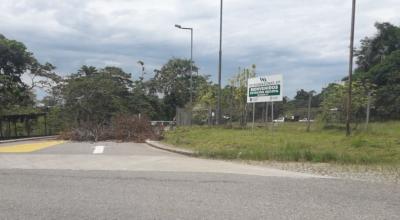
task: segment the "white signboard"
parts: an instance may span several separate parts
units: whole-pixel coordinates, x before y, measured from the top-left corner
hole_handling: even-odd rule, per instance
[[[269,76],[265,76],[252,78],[248,79],[248,83],[247,102],[249,103],[270,102],[283,101],[283,75],[271,75]]]

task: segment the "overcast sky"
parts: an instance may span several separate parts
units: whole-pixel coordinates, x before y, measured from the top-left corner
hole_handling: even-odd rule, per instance
[[[212,80],[216,81],[218,60],[219,18],[219,0],[213,0],[0,0],[0,32],[9,38],[24,42],[41,62],[49,62],[57,66],[59,72],[63,75],[74,72],[84,64],[99,67],[110,65],[119,66],[137,78],[139,71],[138,60],[143,60],[149,73],[155,68],[160,68],[170,57],[189,58],[190,52],[190,33],[174,28],[174,23],[194,28],[195,47],[194,56],[202,74],[212,75]],[[313,89],[318,91],[329,83],[339,80],[346,75],[349,39],[351,4],[350,0],[224,0],[223,77],[224,84],[239,67],[248,67],[256,63],[258,75],[273,74],[284,74],[286,96],[293,97],[297,89],[303,88],[309,90]],[[398,0],[358,0],[357,13],[356,36],[357,46],[360,39],[375,34],[374,22],[389,22],[400,25],[400,4]]]

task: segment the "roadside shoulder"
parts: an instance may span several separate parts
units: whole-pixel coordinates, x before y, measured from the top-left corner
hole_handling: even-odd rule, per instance
[[[251,165],[262,166],[284,170],[326,176],[334,177],[343,179],[347,179],[370,182],[374,182],[394,184],[400,184],[400,166],[380,165],[353,165],[321,163],[299,162],[288,162],[266,161],[249,161],[237,160],[238,163],[242,163]]]

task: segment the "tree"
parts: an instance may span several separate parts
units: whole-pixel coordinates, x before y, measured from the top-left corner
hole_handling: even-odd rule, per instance
[[[139,80],[135,81],[133,84],[132,90],[129,97],[129,110],[131,113],[138,114],[146,115],[150,118],[156,120],[165,120],[161,105],[160,100],[155,91],[154,85],[154,81],[144,82],[142,78]]]
[[[378,32],[375,36],[371,38],[367,37],[362,40],[360,49],[356,50],[355,57],[356,55],[358,68],[356,72],[366,72],[370,70],[373,66],[378,64],[393,52],[399,50],[400,50],[400,27],[397,27],[389,23],[376,23],[375,26]]]
[[[8,109],[12,108],[13,105],[18,105],[19,107],[28,105],[32,106],[34,102],[34,97],[32,89],[36,87],[45,88],[45,87],[50,88],[51,81],[58,82],[62,79],[54,73],[55,67],[49,63],[43,65],[39,63],[32,53],[27,50],[26,46],[22,43],[14,40],[10,40],[0,34],[0,104],[1,102],[0,110],[0,114]],[[33,80],[30,86],[26,84],[21,80],[22,74],[29,74]]]
[[[255,64],[254,66],[253,64],[252,69],[246,69],[246,68],[241,71],[231,79],[231,85],[234,89],[233,90],[233,95],[237,112],[238,113],[240,114],[240,118],[241,126],[245,126],[247,122],[247,112],[248,114],[247,107],[247,80],[252,77],[255,77],[256,73],[255,72]]]
[[[9,40],[2,35],[0,35],[0,102],[1,104],[0,109],[0,113],[6,109],[11,105],[22,102],[30,98],[28,87],[22,82],[21,77],[24,72],[28,70],[32,60],[32,54],[28,52],[26,47],[21,43],[13,40]]]
[[[366,73],[366,78],[370,80],[377,86],[375,106],[377,116],[383,119],[387,120],[400,119],[400,50],[394,52],[379,64],[374,66],[371,70]]]
[[[199,94],[197,102],[200,106],[204,106],[207,110],[207,119],[208,125],[211,125],[212,123],[212,112],[215,107],[216,107],[217,99],[218,85],[212,84],[211,82],[205,85],[200,88]]]
[[[326,122],[330,123],[335,122],[343,122],[345,118],[346,110],[347,106],[346,101],[347,98],[346,93],[348,86],[347,84],[338,84],[332,83],[326,88],[324,88],[321,94],[323,98],[322,105],[322,119]],[[368,93],[374,93],[375,87],[373,84],[359,81],[353,81],[352,88],[353,97],[352,104],[352,111],[351,113],[357,124],[362,121],[365,117],[366,109],[368,101]]]
[[[159,70],[155,70],[156,75],[155,75],[154,79],[158,92],[163,93],[163,104],[165,108],[165,113],[166,117],[170,120],[175,117],[176,113],[176,108],[179,107],[181,108],[186,107],[190,100],[190,71],[191,61],[187,60],[174,58],[170,60]],[[200,75],[193,75],[193,100],[196,100],[198,96],[198,91],[201,85],[207,82],[208,78]],[[195,66],[193,66],[193,72],[198,72],[198,68]]]
[[[71,126],[85,127],[95,136],[99,135],[104,128],[110,123],[112,117],[119,113],[128,112],[129,88],[131,86],[130,75],[123,72],[120,68],[112,67],[107,67],[103,69],[89,72],[80,71],[76,74],[71,75],[64,86],[62,91],[65,104],[65,110]]]
[[[369,82],[377,86],[377,90],[375,98],[375,111],[372,111],[372,117],[385,120],[400,119],[400,109],[399,111],[400,102],[398,99],[400,92],[398,86],[400,82],[399,78],[400,76],[400,28],[389,23],[377,23],[376,26],[378,33],[371,38],[365,38],[361,43],[361,48],[356,53],[358,67],[353,78],[362,82],[362,83]]]

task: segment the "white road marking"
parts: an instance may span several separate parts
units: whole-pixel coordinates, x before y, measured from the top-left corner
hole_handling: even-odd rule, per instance
[[[93,152],[93,154],[103,154],[104,150],[105,147],[103,146],[95,146],[95,148]]]

